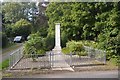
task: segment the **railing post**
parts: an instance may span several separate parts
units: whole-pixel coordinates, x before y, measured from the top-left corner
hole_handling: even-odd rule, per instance
[[[50,55],[49,59],[50,57],[50,69],[52,67],[52,63],[51,59],[52,55],[51,57],[51,50],[49,55]]]
[[[106,51],[104,51],[104,64],[106,64]]]
[[[52,51],[51,50],[52,54],[51,52],[52,58],[52,68],[54,65],[54,52]]]
[[[72,66],[72,52],[70,52],[70,66]]]
[[[11,69],[11,55],[10,53],[9,62],[9,69]]]

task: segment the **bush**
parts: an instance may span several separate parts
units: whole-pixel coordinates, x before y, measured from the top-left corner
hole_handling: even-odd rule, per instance
[[[84,50],[84,48],[81,42],[71,41],[70,41],[66,43],[66,47],[71,51],[69,52],[74,52],[79,51],[79,52]]]
[[[45,53],[45,50],[37,50],[37,54],[42,55],[46,54]]]
[[[28,20],[22,19],[20,20],[14,24],[14,26],[12,28],[14,35],[12,36],[16,36],[20,35],[25,37],[26,38],[31,32],[32,24],[27,21]]]
[[[36,34],[31,34],[29,39],[26,43],[25,41],[24,47],[25,49],[24,50],[25,54],[31,54],[29,50],[31,49],[31,46],[36,49],[36,52],[34,53],[40,52],[37,50],[44,50],[44,45],[43,47],[44,43],[43,45],[44,38],[40,37],[38,33],[34,33]]]
[[[94,41],[86,40],[80,40],[82,41],[78,41],[80,42],[85,46],[90,46],[94,48],[97,48],[98,47],[98,43]]]
[[[80,51],[82,52],[78,52],[77,55],[80,56],[87,56],[87,52],[85,51]]]
[[[69,48],[66,47],[62,49],[62,52],[65,54],[70,54],[70,52]]]
[[[64,48],[62,49],[63,53],[68,54],[70,54],[70,52],[76,52],[74,53],[80,56],[86,56],[87,54],[87,52],[86,52],[82,43],[83,42],[70,41],[66,43],[66,48]]]

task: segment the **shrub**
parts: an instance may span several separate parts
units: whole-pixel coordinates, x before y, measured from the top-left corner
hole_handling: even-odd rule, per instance
[[[66,47],[69,48],[70,51],[73,52],[79,51],[79,52],[84,50],[84,48],[81,42],[72,41],[68,41],[70,42],[67,42]]]
[[[37,54],[42,55],[46,54],[45,53],[45,50],[37,50]]]
[[[30,23],[26,20],[24,19],[22,19],[20,20],[14,24],[14,26],[12,28],[14,35],[15,36],[16,36],[20,35],[25,37],[25,38],[31,33],[31,29],[32,27],[31,23]]]
[[[25,41],[24,48],[24,53],[27,54],[31,54],[30,49],[31,51],[31,45],[33,49],[34,47],[35,49],[35,53],[38,54],[40,53],[39,49],[40,50],[44,51],[44,45],[43,47],[44,43],[43,45],[44,40],[43,39],[45,38],[40,37],[38,33],[34,33],[36,34],[31,34],[29,39],[26,43]]]
[[[70,54],[70,52],[69,48],[66,47],[62,49],[62,52],[65,54]]]
[[[77,55],[80,56],[87,56],[87,52],[85,51],[80,51],[82,52],[78,52]]]
[[[94,48],[97,48],[98,47],[98,43],[94,41],[86,40],[80,40],[82,41],[78,41],[80,42],[85,46],[90,46]]]
[[[66,47],[68,48],[70,52],[74,52],[75,50],[76,42],[74,41],[70,41],[66,43]]]
[[[63,53],[68,54],[71,52],[76,52],[74,53],[80,56],[86,56],[87,54],[87,52],[86,52],[82,43],[83,42],[70,41],[66,43],[66,48],[63,48],[62,52],[63,50]]]

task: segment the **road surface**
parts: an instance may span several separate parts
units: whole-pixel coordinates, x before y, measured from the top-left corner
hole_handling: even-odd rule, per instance
[[[8,59],[9,59],[10,54],[22,47],[23,47],[23,44],[21,43],[16,44],[19,46],[15,49],[9,51],[3,54],[0,54],[0,57],[2,57],[2,60],[0,60],[0,63],[5,60]]]
[[[72,72],[62,73],[48,74],[38,74],[26,76],[19,77],[22,78],[118,78],[118,71],[114,70],[115,71],[93,71],[85,72],[87,71],[83,72]]]

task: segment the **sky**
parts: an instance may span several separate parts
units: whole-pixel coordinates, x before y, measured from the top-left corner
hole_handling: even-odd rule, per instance
[[[2,3],[3,1],[4,0],[0,0]]]

